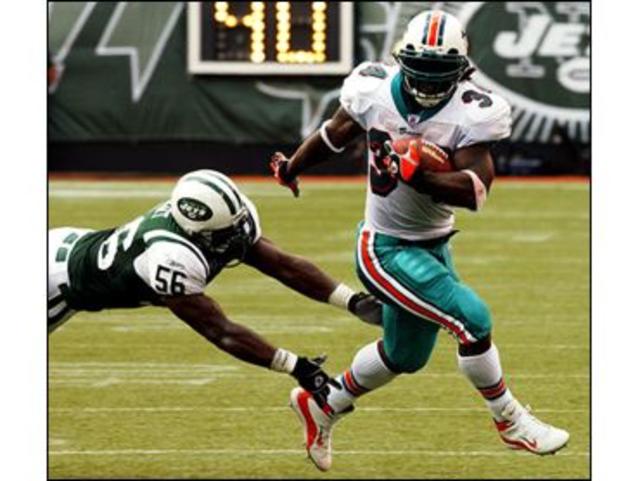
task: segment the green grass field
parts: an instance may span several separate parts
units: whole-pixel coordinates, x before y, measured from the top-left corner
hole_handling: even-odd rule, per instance
[[[242,363],[217,350],[166,311],[156,308],[78,314],[49,338],[49,473],[52,478],[479,478],[583,478],[589,476],[589,192],[587,183],[498,182],[485,209],[479,214],[458,212],[459,235],[451,242],[458,272],[490,305],[494,319],[494,339],[499,346],[507,380],[513,392],[545,420],[569,429],[572,437],[568,447],[556,455],[541,458],[503,448],[481,398],[457,370],[454,341],[443,333],[429,365],[417,374],[400,377],[388,386],[359,400],[357,411],[338,425],[334,438],[334,469],[323,475],[305,459],[300,428],[294,414],[286,406],[294,379]],[[380,336],[379,331],[332,307],[312,302],[244,266],[224,271],[206,291],[220,302],[230,318],[252,327],[274,344],[304,354],[329,353],[328,370],[337,373],[348,366],[358,348]],[[309,257],[335,277],[360,287],[353,266],[354,232],[363,212],[365,183],[302,183],[303,196],[295,201],[286,191],[270,183],[239,182],[259,208],[264,234],[290,251]],[[169,195],[171,183],[54,182],[50,183],[49,226],[111,227],[132,219]]]

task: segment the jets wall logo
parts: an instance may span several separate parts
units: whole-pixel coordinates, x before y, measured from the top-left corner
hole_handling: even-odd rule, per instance
[[[473,77],[480,84],[504,96],[513,106],[513,140],[536,141],[547,142],[558,125],[565,129],[571,138],[584,142],[589,142],[590,108],[590,11],[588,2],[450,2],[444,7],[463,21],[470,39],[470,55],[477,72]]]
[[[205,221],[211,218],[213,214],[210,208],[196,199],[186,197],[180,199],[178,202],[178,208],[182,214],[190,220],[195,221]]]

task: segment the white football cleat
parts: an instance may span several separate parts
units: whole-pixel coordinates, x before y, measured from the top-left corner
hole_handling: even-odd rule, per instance
[[[516,450],[525,450],[539,455],[552,454],[564,447],[568,442],[570,436],[568,432],[542,422],[530,413],[530,406],[524,407],[514,398],[504,409],[501,414],[505,421],[495,421],[500,437],[509,448]]]
[[[295,387],[290,394],[290,405],[298,417],[303,426],[305,445],[309,457],[318,469],[322,471],[328,471],[331,467],[332,462],[331,441],[332,428],[337,421],[347,412],[351,412],[353,408],[343,413],[337,414],[332,413],[328,405],[323,410],[318,404],[313,397],[311,393],[299,387]]]

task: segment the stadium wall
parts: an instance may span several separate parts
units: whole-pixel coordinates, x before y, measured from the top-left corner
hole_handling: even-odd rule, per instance
[[[198,75],[188,74],[186,8],[184,2],[49,2],[49,148],[48,165],[50,171],[118,171],[177,172],[192,168],[215,167],[233,173],[265,174],[268,156],[277,149],[288,153],[336,109],[342,76],[276,76],[262,77]],[[472,59],[477,69],[474,79],[481,85],[503,94],[513,106],[514,129],[511,141],[497,147],[496,159],[499,174],[588,174],[590,170],[590,3],[586,2],[439,2],[437,6],[456,14],[465,24],[470,38]],[[410,17],[435,2],[355,2],[356,19],[353,30],[356,47],[354,65],[364,60],[385,60]],[[344,174],[364,172],[364,145],[355,142],[342,158],[318,169],[315,173]]]

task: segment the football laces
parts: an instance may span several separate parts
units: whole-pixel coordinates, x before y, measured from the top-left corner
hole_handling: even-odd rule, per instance
[[[428,154],[432,157],[437,161],[441,163],[444,163],[448,161],[448,156],[446,152],[435,144],[427,141],[422,143],[422,151],[427,154]]]

